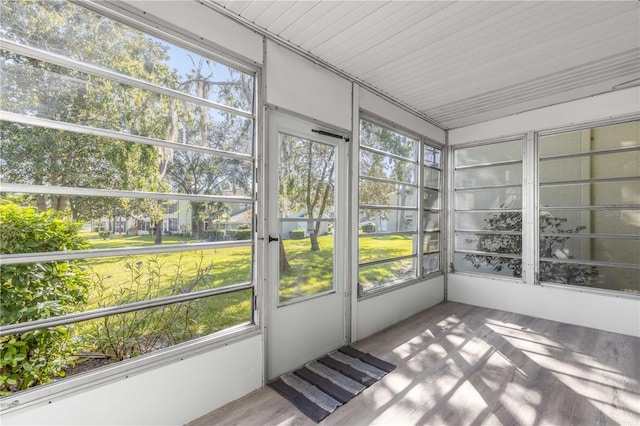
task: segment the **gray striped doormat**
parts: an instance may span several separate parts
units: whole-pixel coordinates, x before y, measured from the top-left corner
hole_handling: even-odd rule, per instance
[[[273,382],[269,386],[291,402],[302,412],[314,421],[319,422],[334,411],[338,406],[343,405],[367,387],[373,384],[395,368],[395,365],[353,348],[349,346],[345,346],[291,373],[282,376]]]

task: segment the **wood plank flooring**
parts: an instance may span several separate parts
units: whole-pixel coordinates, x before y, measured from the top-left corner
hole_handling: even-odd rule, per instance
[[[633,337],[509,313],[450,302],[446,302],[418,314],[380,333],[355,343],[354,347],[396,364],[396,369],[325,419],[322,423],[331,425],[640,425],[640,338]],[[270,388],[263,388],[194,421],[189,425],[311,425],[315,424]]]

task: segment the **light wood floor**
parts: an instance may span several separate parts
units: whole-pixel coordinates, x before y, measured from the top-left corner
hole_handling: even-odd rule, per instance
[[[341,425],[482,425],[603,425],[607,424],[640,425],[640,339],[628,336],[493,310],[450,302],[446,302],[416,315],[382,332],[358,342],[352,346],[397,364],[397,368],[391,373],[327,417],[322,423]],[[227,424],[250,425],[311,425],[315,424],[270,388],[262,388],[195,421],[190,425]]]

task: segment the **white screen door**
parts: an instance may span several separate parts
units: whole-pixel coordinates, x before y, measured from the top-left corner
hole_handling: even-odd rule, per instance
[[[312,131],[319,128],[312,123],[277,113],[270,114],[268,150],[269,196],[268,276],[267,289],[268,306],[267,327],[267,379],[271,380],[304,364],[345,343],[345,277],[347,232],[345,228],[346,216],[346,141]]]

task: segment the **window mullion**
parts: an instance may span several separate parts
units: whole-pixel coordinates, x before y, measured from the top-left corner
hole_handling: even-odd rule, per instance
[[[533,132],[528,132],[525,137],[523,151],[523,204],[522,245],[522,255],[523,269],[522,274],[523,282],[529,284],[533,284],[537,283],[536,276],[537,270],[538,218],[537,204],[535,195],[536,191],[537,175],[537,156],[535,140],[535,136]]]

